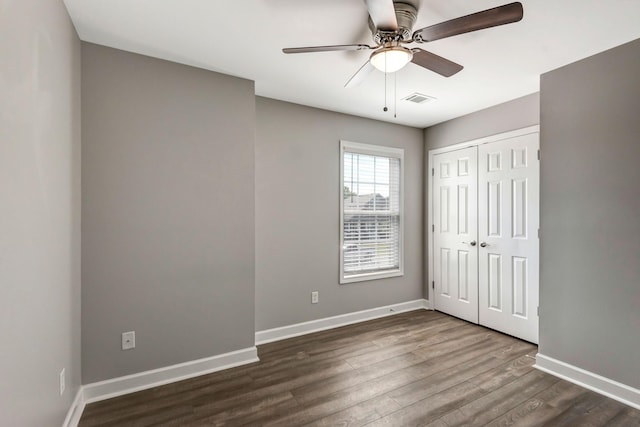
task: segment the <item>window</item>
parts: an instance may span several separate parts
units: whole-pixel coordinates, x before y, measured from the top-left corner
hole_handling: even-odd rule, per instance
[[[341,141],[341,228],[340,232],[341,250],[340,283],[345,283],[403,275],[403,256],[402,252],[403,238],[403,156],[404,150],[400,149]]]

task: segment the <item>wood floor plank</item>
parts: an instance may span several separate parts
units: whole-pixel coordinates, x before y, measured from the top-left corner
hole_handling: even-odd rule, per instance
[[[277,420],[269,420],[263,425],[270,426],[282,426],[303,425],[340,411],[357,405],[366,401],[380,396],[391,390],[414,380],[415,375],[421,375],[421,371],[413,369],[402,369],[391,374],[380,377],[316,400],[302,409]],[[423,366],[425,372],[432,368]]]
[[[569,382],[562,381],[542,392],[536,397],[540,399],[544,402],[553,407],[563,409],[568,407],[575,403],[583,396],[591,392],[586,389]]]
[[[189,402],[201,396],[212,395],[236,394],[253,387],[253,380],[247,376],[241,376],[232,379],[194,383],[189,383],[193,386],[189,388],[180,382],[172,384],[176,388],[163,386],[107,400],[97,405],[88,405],[83,414],[83,419],[102,418],[103,414],[116,413],[122,416],[129,414],[147,411],[154,407],[164,407],[170,405],[178,405],[184,402]]]
[[[458,364],[460,360],[467,360],[475,358],[479,355],[498,350],[505,346],[504,337],[491,337],[480,348],[474,351],[462,353],[441,363],[429,361],[415,365],[343,390],[312,402],[303,409],[284,418],[267,422],[264,425],[301,425],[322,417],[322,414],[337,412],[381,395],[401,388],[407,385],[440,372]],[[485,360],[491,360],[492,356],[487,356]]]
[[[408,353],[367,366],[342,375],[337,375],[329,379],[316,382],[291,390],[298,401],[302,403],[308,403],[313,401],[340,391],[392,373],[398,370],[406,368],[424,362],[424,357],[412,353]]]
[[[539,371],[531,370],[530,372],[498,388],[496,383],[494,383],[495,390],[468,404],[463,406],[448,414],[441,418],[448,425],[483,426],[493,420],[517,406],[557,382],[559,380],[549,376]]]
[[[431,312],[427,315],[418,314],[414,311],[346,326],[305,335],[278,342],[261,345],[259,351],[260,356],[272,356],[279,355],[283,352],[289,352],[304,349],[320,348],[329,343],[341,342],[370,341],[383,336],[388,335],[408,329],[421,329],[433,321],[443,319],[453,322],[463,322],[458,319],[436,312]]]
[[[547,426],[554,427],[592,426],[594,427],[605,426],[607,421],[615,416],[622,408],[617,402],[612,402],[604,397],[593,392],[589,392],[584,395],[576,402],[557,415],[546,422]]]
[[[507,384],[517,378],[530,372],[533,368],[535,361],[527,354],[514,359],[509,359],[509,363],[505,365],[501,365],[499,369],[494,369],[478,375],[469,381],[488,391],[494,390],[501,385]],[[519,354],[519,350],[523,347],[515,343],[515,345],[504,350],[509,350],[515,354]]]
[[[376,363],[380,361],[392,358],[396,356],[421,349],[423,345],[423,340],[418,339],[408,343],[397,343],[385,347],[381,347],[368,353],[346,359],[349,364],[354,368],[358,368]],[[476,340],[482,340],[472,329],[461,326],[456,328],[452,334],[456,332],[471,341]],[[439,341],[451,340],[450,346],[455,346],[455,341],[449,338],[450,336],[445,333],[441,333],[439,337],[431,342],[431,345]]]
[[[251,422],[258,422],[268,415],[279,415],[295,409],[298,405],[294,397],[288,392],[284,392],[271,395],[257,401],[250,402],[227,409],[212,415],[208,415],[208,411],[201,411],[201,408],[194,408],[194,423],[199,421],[203,425],[208,425],[245,424]]]
[[[346,426],[353,427],[363,426],[373,421],[385,416],[398,410],[400,407],[394,400],[384,395],[366,401],[307,424],[305,426],[322,427]]]
[[[391,392],[390,396],[404,407],[457,384],[467,381],[494,368],[504,365],[506,361],[495,357],[496,352],[501,352],[505,349],[504,342],[499,341],[494,343],[485,343],[474,351],[469,348],[469,352],[448,359],[437,364],[433,374],[418,378],[412,382]],[[522,353],[514,353],[515,357],[522,356]]]
[[[535,346],[488,329],[433,311],[418,310],[258,346],[259,362],[174,383],[87,405],[80,422],[80,427],[103,426],[160,426],[169,427],[236,426],[354,426],[371,425],[448,427],[485,425],[490,426],[640,426],[640,412],[634,409],[534,369]]]
[[[534,397],[519,405],[487,424],[488,427],[511,426],[518,426],[529,427],[547,425],[555,418],[559,423],[564,418],[569,421],[570,417],[561,415],[566,411],[573,408],[585,406],[585,399],[590,399],[595,393],[565,381],[559,380],[549,388],[539,393]]]
[[[617,427],[636,426],[640,426],[640,411],[633,409],[629,407],[625,407],[624,409],[619,412],[612,418],[607,422],[607,427]]]
[[[463,382],[431,395],[427,398],[415,402],[389,415],[368,425],[373,427],[386,426],[404,426],[409,427],[426,425],[440,418],[444,415],[482,396],[485,392],[479,388],[474,384],[467,382]]]
[[[309,383],[317,381],[321,378],[330,377],[341,371],[348,371],[353,370],[348,364],[344,363],[341,365],[337,366],[330,370],[322,370],[309,374],[290,379],[286,381],[273,384],[264,387],[251,389],[243,393],[239,393],[223,396],[215,396],[215,399],[206,395],[196,400],[195,404],[199,413],[203,413],[207,412],[214,414],[223,411],[227,408],[246,404],[248,402],[258,402],[270,396],[275,393],[285,392]]]
[[[539,399],[533,398],[517,406],[501,416],[486,424],[485,427],[500,427],[513,426],[528,427],[545,426],[545,420],[554,416],[559,413],[558,409],[551,406]]]

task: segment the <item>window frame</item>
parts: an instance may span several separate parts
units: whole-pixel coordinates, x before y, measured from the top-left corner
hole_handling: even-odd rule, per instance
[[[340,140],[340,184],[339,188],[340,194],[339,204],[340,208],[339,241],[339,268],[340,272],[339,279],[339,284],[345,284],[387,278],[404,276],[404,166],[404,149],[395,147],[367,144],[343,140]],[[344,238],[344,156],[345,152],[367,155],[395,158],[399,160],[399,233],[398,244],[399,268],[373,272],[350,274],[345,275],[344,266],[345,245]]]

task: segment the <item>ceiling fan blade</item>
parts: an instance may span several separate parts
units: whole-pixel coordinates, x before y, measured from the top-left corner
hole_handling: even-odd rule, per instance
[[[352,51],[372,49],[374,48],[370,46],[363,44],[354,44],[352,45],[339,45],[319,46],[307,47],[285,48],[281,50],[286,54],[303,53],[319,52],[332,51]]]
[[[393,0],[364,0],[366,4],[371,19],[377,29],[388,31],[394,31],[398,29],[397,20]]]
[[[413,57],[411,62],[441,75],[445,77],[449,77],[461,71],[464,67],[461,65],[453,62],[430,52],[417,48],[412,49]]]
[[[509,4],[486,10],[447,21],[417,30],[413,34],[414,41],[419,42],[428,42],[444,38],[479,30],[520,21],[523,16],[523,5],[519,2],[515,2]]]
[[[345,88],[355,87],[362,83],[366,78],[375,68],[371,64],[369,60],[349,79],[349,81],[345,84]]]

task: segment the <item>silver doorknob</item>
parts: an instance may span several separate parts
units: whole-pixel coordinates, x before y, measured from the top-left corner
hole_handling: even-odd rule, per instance
[[[462,242],[462,244],[469,244],[471,246],[476,246],[476,244],[477,244],[475,240],[473,241],[466,243],[468,242]]]
[[[481,242],[480,245],[480,246],[484,248],[485,247],[489,245],[485,242]]]

